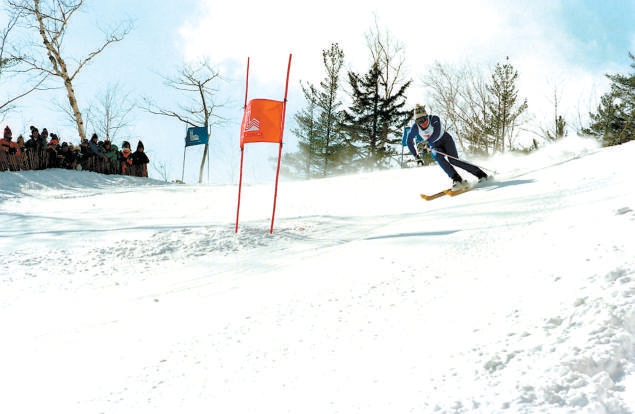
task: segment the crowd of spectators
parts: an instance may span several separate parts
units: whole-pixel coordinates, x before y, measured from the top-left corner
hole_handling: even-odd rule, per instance
[[[145,153],[142,141],[138,142],[136,151],[132,152],[129,141],[123,141],[120,149],[114,144],[108,140],[100,141],[97,134],[93,134],[90,140],[84,139],[78,147],[69,142],[61,142],[57,135],[53,133],[49,134],[45,127],[40,134],[38,128],[31,126],[29,139],[25,141],[21,134],[14,142],[11,129],[6,125],[0,144],[0,171],[40,170],[50,168],[58,168],[93,171],[105,174],[116,174],[148,177],[147,165],[150,161]]]

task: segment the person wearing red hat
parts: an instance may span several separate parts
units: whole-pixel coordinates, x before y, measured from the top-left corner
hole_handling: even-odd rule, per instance
[[[17,155],[20,155],[21,151],[17,143],[12,141],[12,132],[8,125],[7,125],[4,130],[2,139],[0,139],[0,151],[1,155],[0,162],[0,169],[6,169],[16,170],[20,168],[17,164]]]

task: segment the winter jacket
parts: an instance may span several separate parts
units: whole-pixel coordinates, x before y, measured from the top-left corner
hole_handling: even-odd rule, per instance
[[[117,146],[113,144],[111,144],[109,150],[108,148],[104,148],[106,157],[108,157],[109,161],[112,162],[116,162],[119,158],[119,151]]]
[[[120,154],[121,166],[121,174],[126,175],[130,175],[129,167],[132,165],[131,151],[129,147],[125,147],[121,150]]]
[[[101,152],[99,147],[97,143],[94,143],[91,139],[88,143],[92,154],[93,154],[101,158],[103,158],[105,157],[104,153]]]
[[[19,155],[21,152],[19,147],[17,143],[3,138],[1,139],[0,140],[0,150],[9,154],[15,154]]]
[[[149,163],[149,159],[146,154],[142,151],[138,150],[131,154],[132,164],[134,165],[138,165],[145,164]]]
[[[429,120],[428,127],[424,129],[419,126],[416,122],[413,124],[407,137],[407,144],[410,151],[413,156],[417,157],[416,144],[425,140],[430,147],[434,149],[437,142],[446,135],[450,136],[443,128],[440,118],[436,115],[429,115]]]

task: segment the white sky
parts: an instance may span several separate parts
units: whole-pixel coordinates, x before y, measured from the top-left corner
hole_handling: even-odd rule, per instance
[[[238,158],[235,148],[243,105],[246,62],[251,57],[250,97],[282,98],[288,55],[293,54],[287,120],[290,129],[294,112],[304,105],[299,81],[317,83],[323,78],[321,52],[337,41],[345,53],[346,69],[365,73],[369,64],[364,35],[376,24],[405,47],[408,75],[415,81],[407,97],[410,104],[426,102],[425,91],[421,89],[421,78],[434,60],[448,64],[471,63],[486,73],[508,55],[519,74],[520,96],[529,98],[529,110],[538,125],[551,116],[553,88],[558,85],[561,95],[561,109],[570,125],[578,126],[580,117],[595,109],[599,96],[607,90],[606,73],[626,73],[630,72],[628,52],[635,50],[634,3],[619,1],[596,2],[591,0],[515,2],[496,0],[468,1],[464,0],[404,2],[396,5],[385,1],[345,2],[330,0],[307,4],[285,2],[188,0],[171,2],[113,0],[108,2],[88,1],[84,14],[78,15],[75,30],[81,34],[79,43],[70,44],[83,54],[100,41],[100,33],[95,27],[126,18],[135,19],[135,29],[123,42],[112,46],[77,78],[76,91],[84,108],[109,84],[118,83],[134,97],[149,96],[163,102],[174,102],[179,98],[164,86],[160,75],[173,75],[176,67],[186,60],[207,57],[222,70],[227,82],[219,86],[228,104],[221,114],[229,120],[225,127],[211,132],[219,141],[211,162],[224,172],[231,168],[226,160]],[[182,145],[185,127],[177,121],[136,113],[129,136],[142,138],[153,160],[167,162],[171,171],[170,178],[180,178],[183,154],[172,147],[174,142]],[[53,130],[70,139],[76,134],[51,102],[64,102],[64,93],[39,93],[24,100],[23,106],[3,120],[19,131],[33,124]],[[200,150],[190,147],[187,162],[197,180]],[[287,130],[285,141],[291,143],[296,139]]]

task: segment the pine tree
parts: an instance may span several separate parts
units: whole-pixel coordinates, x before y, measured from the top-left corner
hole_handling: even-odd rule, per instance
[[[346,163],[346,143],[340,127],[341,121],[340,108],[342,104],[339,99],[340,89],[340,73],[344,63],[344,54],[337,43],[333,43],[328,50],[323,50],[323,63],[326,74],[325,78],[320,82],[320,89],[318,93],[318,106],[322,112],[318,115],[321,143],[320,141],[321,158],[323,163],[321,172],[323,176],[335,173]]]
[[[566,129],[566,122],[562,116],[563,115],[558,115],[554,121],[555,123],[555,130],[553,133],[550,131],[546,131],[547,139],[554,141],[564,137],[566,134],[565,127]]]
[[[589,134],[599,137],[606,146],[617,145],[635,139],[635,72],[630,75],[622,75],[618,74],[610,75],[606,75],[611,82],[610,91],[601,97],[597,113],[590,113],[591,123],[588,127],[583,129],[583,132]],[[635,56],[631,53],[628,54],[633,61],[631,67],[635,68]]]
[[[491,100],[489,105],[490,121],[490,132],[495,141],[495,148],[503,152],[505,151],[505,141],[508,140],[510,148],[513,138],[514,130],[518,123],[518,117],[527,110],[528,106],[526,99],[519,103],[518,100],[518,91],[516,84],[519,75],[509,61],[509,56],[504,64],[497,63],[488,88],[491,95]]]
[[[405,93],[411,82],[405,82],[393,96],[385,96],[386,87],[379,65],[376,61],[364,76],[349,71],[349,84],[352,90],[352,102],[349,108],[343,112],[343,126],[347,134],[349,143],[353,146],[356,160],[363,162],[359,165],[370,169],[379,168],[387,168],[390,164],[392,158],[397,156],[396,145],[401,143],[401,132],[406,125],[410,117],[410,112],[405,110]]]
[[[285,154],[285,162],[282,163],[284,174],[293,175],[300,178],[312,178],[316,165],[315,159],[317,156],[317,152],[315,148],[318,140],[317,125],[317,92],[314,85],[301,85],[307,106],[294,115],[297,124],[301,127],[291,130],[298,139],[298,152]]]
[[[329,48],[322,51],[323,63],[326,75],[319,85],[319,90],[315,85],[309,84],[301,87],[308,106],[294,116],[299,127],[292,131],[298,138],[299,153],[287,154],[285,162],[292,167],[287,169],[289,173],[292,168],[298,169],[293,174],[308,178],[331,175],[338,172],[345,157],[345,142],[340,130],[340,110],[341,102],[338,97],[340,92],[340,81],[339,77],[344,60],[344,54],[337,43],[333,43]]]

